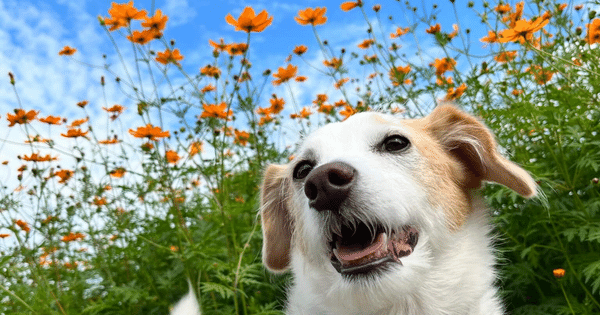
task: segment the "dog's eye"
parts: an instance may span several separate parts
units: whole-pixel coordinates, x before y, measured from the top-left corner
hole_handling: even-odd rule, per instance
[[[294,169],[293,174],[293,178],[296,179],[304,179],[310,172],[313,168],[315,164],[309,161],[300,161],[302,162],[298,163]]]
[[[382,143],[382,148],[384,151],[391,152],[397,152],[406,149],[410,144],[409,140],[406,137],[398,135],[388,136]]]

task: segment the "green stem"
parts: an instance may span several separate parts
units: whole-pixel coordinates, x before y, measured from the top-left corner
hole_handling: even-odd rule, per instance
[[[564,288],[562,284],[559,279],[559,284],[564,296],[567,303],[572,314],[574,315],[576,314],[572,307],[572,306]]]

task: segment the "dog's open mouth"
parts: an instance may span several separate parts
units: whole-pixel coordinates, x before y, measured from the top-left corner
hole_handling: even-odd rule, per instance
[[[341,230],[341,235],[333,234],[333,239],[331,243],[332,254],[331,255],[331,263],[338,272],[345,275],[351,275],[366,274],[376,270],[390,263],[402,264],[400,258],[410,255],[413,251],[418,241],[419,233],[413,226],[404,226],[398,231],[387,233],[380,227],[376,227],[375,231],[369,229],[365,223],[360,223],[353,227],[343,226]]]

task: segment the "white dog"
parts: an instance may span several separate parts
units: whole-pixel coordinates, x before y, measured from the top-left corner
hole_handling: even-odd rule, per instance
[[[271,165],[266,169],[261,194],[261,210],[264,240],[262,261],[271,271],[282,272],[291,268],[294,278],[286,308],[287,314],[475,314],[490,315],[503,313],[503,307],[497,296],[494,267],[495,259],[491,242],[488,212],[475,191],[486,181],[501,183],[525,197],[533,197],[536,192],[536,184],[527,172],[498,154],[493,136],[483,124],[473,117],[449,105],[437,107],[427,118],[407,120],[372,112],[357,114],[343,122],[330,124],[307,137],[292,161],[286,165]]]

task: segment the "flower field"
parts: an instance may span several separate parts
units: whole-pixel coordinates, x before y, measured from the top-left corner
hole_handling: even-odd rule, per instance
[[[314,33],[313,42],[296,44],[284,60],[261,58],[268,53],[255,48],[255,35],[269,32],[277,16],[248,6],[222,18],[237,43],[215,38],[206,43],[205,55],[211,62],[196,65],[192,72],[181,64],[192,53],[178,47],[176,40],[168,39],[169,17],[159,9],[136,7],[133,2],[111,4],[105,15],[89,22],[104,30],[113,47],[102,47],[117,56],[118,63],[90,64],[77,47],[66,46],[55,53],[81,67],[95,67],[103,71],[93,88],[105,97],[101,103],[83,99],[67,106],[76,117],[62,117],[38,104],[23,102],[21,96],[37,88],[20,84],[19,77],[10,71],[2,84],[12,88],[12,108],[0,113],[0,120],[11,132],[0,136],[0,297],[0,314],[165,314],[187,292],[189,280],[205,314],[282,314],[289,275],[270,275],[261,264],[261,223],[257,215],[261,171],[270,163],[284,163],[292,159],[294,149],[304,135],[329,122],[341,121],[358,112],[374,110],[411,118],[422,117],[438,104],[449,101],[481,118],[494,131],[503,153],[532,173],[540,188],[540,197],[528,201],[499,185],[487,185],[482,191],[491,209],[499,254],[499,289],[509,314],[600,314],[600,20],[595,2],[561,3],[551,0],[505,3],[443,0],[455,20],[439,19],[441,6],[413,1],[368,2],[360,0],[300,9],[294,19],[297,29]],[[323,37],[333,10],[365,23],[352,46],[339,47]],[[128,101],[116,105],[106,94],[107,89],[117,89]],[[316,90],[306,88],[310,82],[318,82]],[[8,146],[24,150],[16,154]]]

